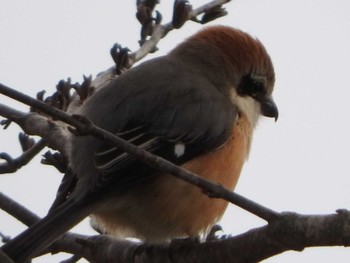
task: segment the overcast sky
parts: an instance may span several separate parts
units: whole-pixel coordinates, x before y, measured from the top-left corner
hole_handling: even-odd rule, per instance
[[[237,192],[277,211],[292,211],[310,214],[331,213],[340,208],[350,208],[349,182],[349,168],[350,128],[348,115],[350,111],[350,83],[348,79],[350,67],[350,0],[236,0],[226,5],[229,15],[211,23],[237,27],[259,38],[265,45],[273,60],[277,78],[274,97],[281,113],[277,124],[270,119],[263,119],[257,127],[250,156],[237,187]],[[135,1],[101,0],[67,1],[17,0],[13,1],[0,1],[0,82],[33,96],[39,91],[46,90],[51,94],[59,80],[71,77],[74,82],[82,80],[82,75],[95,75],[113,65],[108,51],[116,41],[134,51],[138,46],[140,28],[135,17]],[[40,215],[44,215],[53,199],[61,177],[52,167],[41,167],[39,157],[14,175],[0,175],[1,190]],[[313,248],[300,253],[289,252],[265,261],[267,262],[350,262],[350,248]],[[226,232],[236,234],[265,223],[261,220],[231,205],[222,223]],[[159,51],[154,56],[165,54],[181,41],[198,30],[200,25],[190,22],[181,29],[173,31],[159,44]],[[17,142],[18,129],[14,124],[7,131],[0,130],[0,152],[5,151],[17,157],[20,148]],[[0,231],[13,236],[23,229],[22,225],[0,211]],[[172,1],[161,1],[160,9],[165,23],[171,19]],[[0,95],[0,102],[23,110],[27,108]],[[58,262],[47,258],[33,262]],[[206,1],[191,1],[195,7]],[[85,224],[78,229],[85,230],[89,227]]]

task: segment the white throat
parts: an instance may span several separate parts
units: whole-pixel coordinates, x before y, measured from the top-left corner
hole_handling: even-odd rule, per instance
[[[234,89],[230,89],[232,90],[231,96],[231,100],[237,107],[239,111],[240,112],[246,116],[252,128],[254,129],[258,121],[260,114],[260,104],[256,100],[249,96],[242,97],[242,96],[237,95],[237,94]]]

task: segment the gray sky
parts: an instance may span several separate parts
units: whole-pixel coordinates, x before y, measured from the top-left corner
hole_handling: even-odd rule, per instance
[[[267,119],[262,119],[256,130],[250,157],[235,191],[278,211],[293,211],[310,214],[331,213],[340,208],[349,208],[349,169],[350,127],[348,118],[350,90],[348,77],[350,68],[350,0],[258,0],[236,0],[226,5],[229,15],[211,23],[228,25],[242,29],[259,38],[266,46],[274,62],[277,79],[274,96],[280,111],[280,117],[277,123]],[[0,1],[0,82],[33,96],[44,88],[50,95],[59,79],[71,77],[74,82],[82,80],[82,75],[95,75],[113,64],[108,52],[115,41],[133,50],[138,47],[139,25],[135,18],[135,1],[101,0],[70,1],[18,0],[14,1]],[[40,166],[40,158],[36,158],[32,163],[14,175],[0,175],[1,190],[43,216],[53,199],[61,177],[53,168]],[[342,248],[314,248],[300,253],[290,251],[265,262],[349,262],[350,250]],[[225,232],[237,234],[265,223],[261,220],[231,205],[222,222]],[[160,50],[154,56],[165,54],[186,37],[197,31],[201,26],[190,22],[181,29],[171,32],[158,46]],[[17,142],[17,127],[13,124],[8,130],[0,131],[0,152],[5,151],[15,156],[19,154],[19,146]],[[1,231],[11,236],[17,233],[24,227],[0,211]],[[165,23],[171,19],[172,1],[163,1],[159,7]],[[25,110],[27,108],[0,95],[0,102]],[[86,223],[78,229],[86,232],[88,227]],[[191,1],[195,7],[205,1]],[[34,262],[50,262],[47,258]]]

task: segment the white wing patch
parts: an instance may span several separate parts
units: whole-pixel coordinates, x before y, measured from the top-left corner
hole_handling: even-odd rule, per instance
[[[184,155],[185,151],[185,144],[181,143],[177,143],[176,145],[175,143],[174,149],[174,153],[176,157],[182,157],[180,156]]]

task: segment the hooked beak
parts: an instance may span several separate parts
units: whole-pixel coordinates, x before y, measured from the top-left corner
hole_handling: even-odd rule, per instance
[[[263,116],[270,117],[274,117],[276,122],[279,114],[278,109],[272,97],[265,97],[265,96],[257,100],[260,102],[261,108],[261,113]]]

